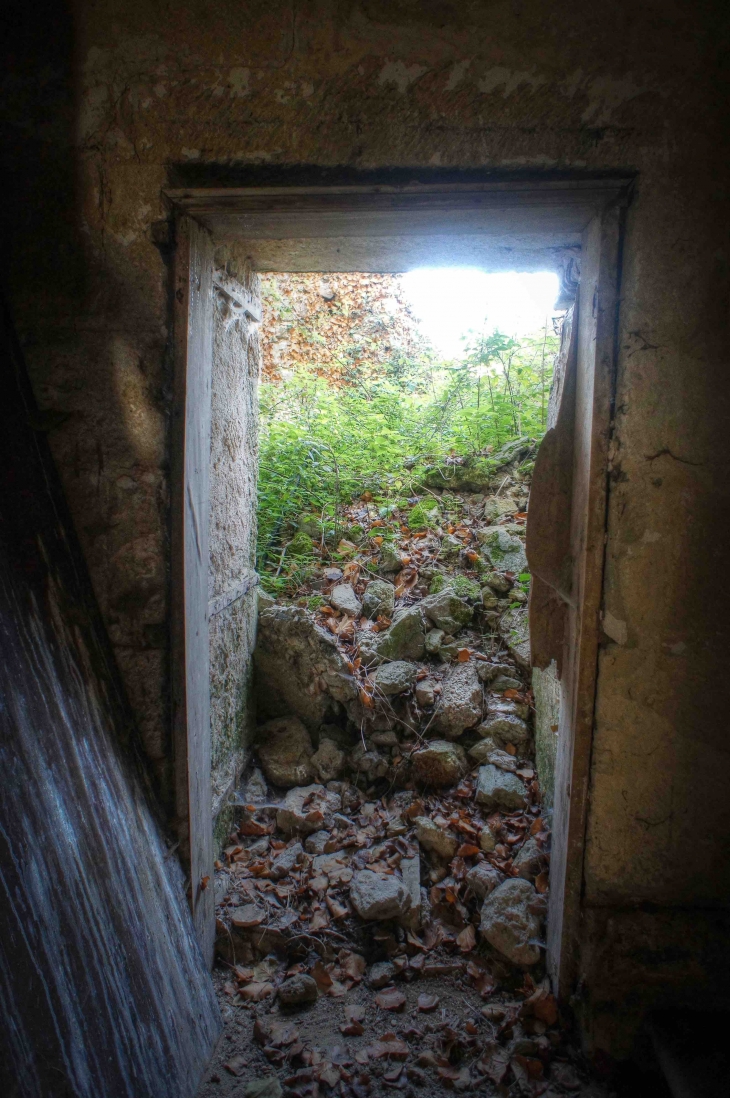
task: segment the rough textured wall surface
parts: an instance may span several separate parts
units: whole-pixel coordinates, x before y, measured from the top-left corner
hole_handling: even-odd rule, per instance
[[[252,705],[252,653],[255,645],[257,602],[255,567],[258,386],[261,359],[258,327],[224,291],[215,287],[211,421],[209,546],[210,550],[209,595],[211,607],[210,636],[212,769],[213,814],[216,818],[246,762],[254,725]],[[249,292],[259,298],[259,278],[236,260],[227,249],[220,249],[216,261]]]
[[[726,5],[711,0],[612,4],[430,0],[223,0],[218,4],[78,0],[73,26],[60,5],[13,13],[12,55],[4,68],[6,274],[45,422],[130,697],[162,782],[167,771],[167,419],[169,408],[168,248],[158,223],[168,215],[162,191],[168,181],[252,181],[301,164],[355,170],[404,168],[404,179],[424,178],[428,170],[638,172],[635,197],[627,218],[619,331],[618,379],[605,596],[606,645],[602,652],[586,875],[587,918],[601,921],[632,910],[685,936],[673,914],[693,910],[696,924],[712,939],[716,909],[727,903],[729,874],[723,777],[728,748],[724,697],[714,684],[724,680],[730,616],[718,566],[727,509],[728,338],[727,163],[724,150],[726,77],[719,63],[727,43]],[[625,1054],[635,1022],[630,1013],[595,1008],[589,1018],[593,1043]],[[610,961],[587,933],[582,962],[585,988],[600,986]],[[644,1001],[682,993],[691,980],[657,979],[642,990]]]

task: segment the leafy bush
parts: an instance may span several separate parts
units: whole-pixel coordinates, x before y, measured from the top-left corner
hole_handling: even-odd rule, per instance
[[[316,370],[316,340],[312,347],[313,364],[299,367],[284,382],[263,382],[260,391],[261,416],[258,524],[258,569],[272,573],[265,581],[270,590],[283,590],[281,548],[297,527],[310,537],[322,530],[328,542],[336,546],[342,537],[356,539],[359,532],[341,528],[340,505],[367,492],[386,523],[403,507],[428,466],[443,470],[443,483],[459,486],[459,479],[447,474],[450,469],[482,470],[487,481],[493,466],[490,456],[516,437],[540,438],[543,433],[557,337],[546,330],[537,337],[516,341],[496,332],[468,342],[462,361],[446,363],[421,355],[417,362],[398,362],[396,367],[365,369],[336,383]],[[405,514],[410,529],[423,529],[437,521],[435,501],[422,501]]]

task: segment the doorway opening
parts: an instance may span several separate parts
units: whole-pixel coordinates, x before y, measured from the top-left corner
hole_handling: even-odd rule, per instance
[[[178,404],[176,578],[182,592],[177,649],[176,740],[186,764],[179,769],[196,921],[207,952],[213,951],[215,893],[202,884],[215,853],[210,820],[211,774],[217,778],[215,725],[232,699],[222,669],[244,685],[256,666],[256,769],[233,799],[221,774],[232,829],[218,863],[218,950],[228,967],[221,994],[245,1041],[251,1026],[269,1061],[307,1085],[351,1086],[353,1070],[398,1088],[418,1081],[424,1064],[457,1089],[538,1069],[572,978],[597,644],[617,270],[620,187],[604,183],[590,186],[364,189],[174,194],[185,211],[178,225]],[[347,354],[329,370],[291,372],[296,340],[325,335],[294,320],[287,339],[263,337],[269,370],[280,372],[267,393],[257,574],[239,552],[252,530],[251,462],[255,380],[261,361],[260,326],[288,283],[318,297],[330,322],[355,277],[384,276],[445,257],[493,270],[560,271],[563,310],[555,328],[543,325],[542,348],[482,330],[467,344],[461,363],[412,369],[412,357],[370,355],[371,386],[355,401],[363,370]],[[548,744],[544,773],[555,772],[554,808],[540,791],[535,766],[531,658],[526,605],[531,587],[532,661],[545,670],[536,685]],[[405,1007],[434,1062],[411,1063],[409,1037],[379,1033]],[[501,1033],[533,1043],[515,1059],[481,1047]],[[327,1053],[338,1030],[364,1048]],[[240,742],[226,763],[235,777],[249,745]],[[553,817],[553,885],[548,893],[548,832]],[[380,329],[393,328],[399,307],[391,301]],[[294,1015],[311,1002],[305,1037]],[[336,1030],[330,1005],[339,998],[345,1011]],[[544,923],[549,894],[550,914],[546,981]],[[252,624],[261,605],[255,661]],[[528,565],[523,541],[529,512]]]

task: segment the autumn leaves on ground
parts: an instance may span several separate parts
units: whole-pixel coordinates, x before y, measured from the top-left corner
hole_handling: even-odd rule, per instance
[[[264,560],[270,594],[262,593],[255,663],[258,728],[253,765],[240,792],[236,821],[216,871],[218,985],[226,1029],[201,1093],[268,1098],[366,1097],[392,1091],[436,1093],[444,1089],[506,1094],[599,1093],[583,1082],[543,966],[551,842],[535,770],[526,611],[529,584],[524,539],[536,438],[523,436],[477,454],[444,454],[439,461],[392,469],[393,492],[376,485],[281,523],[276,548]]]

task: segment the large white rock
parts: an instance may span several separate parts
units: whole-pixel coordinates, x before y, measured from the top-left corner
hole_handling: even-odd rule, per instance
[[[407,914],[411,904],[410,895],[401,878],[394,875],[382,877],[368,869],[357,873],[352,880],[350,891],[350,900],[355,910],[363,919],[371,921],[400,918]]]
[[[536,942],[540,934],[540,919],[529,909],[537,898],[537,893],[530,882],[518,878],[505,881],[487,896],[482,907],[480,930],[485,939],[499,952],[514,964],[526,966],[535,964],[540,958],[540,949]]]

